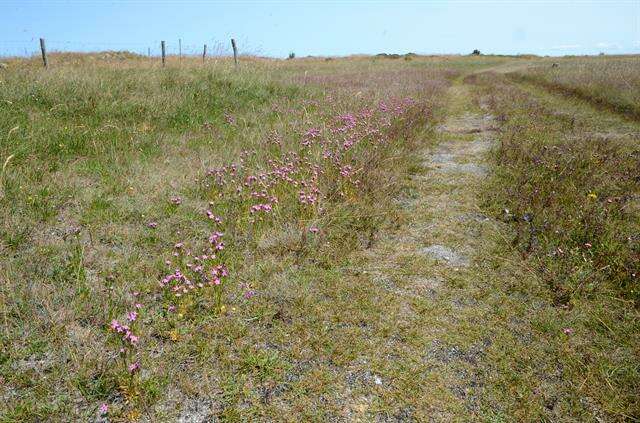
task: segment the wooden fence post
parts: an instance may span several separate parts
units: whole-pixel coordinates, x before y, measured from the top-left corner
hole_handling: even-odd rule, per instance
[[[207,46],[205,43],[204,45],[202,58],[203,64],[205,61],[205,59],[207,51]]]
[[[165,41],[161,41],[161,47],[162,63],[163,68],[165,65]]]
[[[40,45],[44,67],[47,68],[48,66],[47,56],[45,42],[44,38],[40,38]]]
[[[236,44],[235,39],[232,38],[231,41],[234,57],[234,61],[236,68],[238,65],[237,52],[237,48]]]

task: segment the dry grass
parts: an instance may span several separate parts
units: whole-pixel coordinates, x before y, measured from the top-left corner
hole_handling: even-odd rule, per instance
[[[52,55],[48,72],[35,59],[9,61],[9,69],[0,71],[0,161],[14,157],[2,173],[0,207],[0,399],[0,421],[97,421],[98,406],[108,403],[110,421],[216,418],[227,421],[313,421],[461,419],[477,416],[492,421],[635,416],[632,393],[637,387],[633,314],[619,276],[628,264],[618,235],[606,239],[599,228],[613,228],[632,207],[609,214],[605,191],[632,189],[631,180],[617,173],[630,167],[617,143],[599,144],[597,152],[616,159],[610,163],[594,162],[565,145],[575,159],[619,176],[615,179],[593,178],[582,167],[569,178],[596,191],[598,203],[587,203],[595,224],[588,235],[608,240],[617,260],[596,276],[599,283],[585,298],[580,283],[563,286],[573,294],[569,309],[555,307],[553,284],[561,285],[576,262],[557,267],[543,279],[504,242],[504,235],[451,215],[451,210],[473,217],[482,183],[475,179],[427,178],[419,151],[437,140],[473,142],[474,132],[435,136],[432,130],[451,114],[463,116],[472,108],[469,88],[460,86],[464,74],[522,60],[503,57],[311,58],[282,61],[244,56],[237,71],[229,58],[170,58],[164,70],[158,60],[120,53],[90,55]],[[581,146],[589,145],[583,132],[567,131],[572,119],[528,108],[532,102],[494,82],[487,83],[495,112],[504,117],[504,135],[512,138],[509,158],[497,167],[513,172],[486,198],[498,198],[519,215],[536,206],[520,165],[526,162],[517,143],[541,150],[557,136],[577,137]],[[224,264],[231,274],[220,283],[178,298],[158,283],[177,267],[197,281],[191,258],[208,248],[210,234],[220,229],[226,247],[206,264]],[[417,240],[465,245],[479,257],[464,271],[434,265],[433,259],[414,253]],[[135,349],[108,328],[111,319],[122,321],[137,301],[144,304],[132,330],[141,338]],[[533,215],[553,218],[586,205],[582,196],[563,185],[563,202]],[[557,200],[549,181],[553,166],[537,178],[550,200]],[[416,210],[397,206],[413,192],[424,201]],[[593,268],[607,263],[606,248],[594,247]],[[572,219],[556,218],[569,238],[574,238]],[[587,131],[620,132],[619,120]],[[126,366],[137,360],[143,368],[130,376]],[[568,339],[561,329],[571,325],[578,335]],[[478,161],[471,148],[461,163]],[[205,210],[223,218],[220,224],[207,217]],[[300,201],[317,192],[313,205]],[[519,222],[520,244],[527,226]],[[251,213],[254,205],[272,207]],[[117,352],[125,345],[125,361]]]
[[[640,298],[637,288],[640,258],[638,199],[640,195],[638,183],[640,151],[637,144],[638,124],[594,109],[590,106],[561,98],[527,86],[519,87],[496,75],[486,74],[476,79],[483,87],[483,100],[502,121],[499,147],[496,156],[496,173],[486,192],[487,204],[492,213],[509,223],[515,232],[511,242],[530,266],[539,273],[551,296],[555,309],[532,313],[542,332],[553,336],[554,326],[563,324],[572,339],[554,353],[562,369],[562,376],[579,386],[578,392],[590,401],[594,415],[606,415],[607,419],[619,421],[637,418],[640,407],[636,393],[640,387],[638,368],[638,306]],[[558,331],[554,334],[561,345],[568,335]]]
[[[3,322],[1,368],[4,421],[88,419],[102,402],[110,403],[112,418],[133,418],[140,413],[167,417],[176,411],[161,408],[176,395],[189,397],[202,388],[202,378],[216,378],[205,389],[224,392],[224,415],[246,416],[276,410],[257,403],[245,410],[246,400],[286,377],[286,369],[300,361],[300,342],[310,334],[323,339],[312,321],[285,331],[290,340],[276,353],[263,346],[275,340],[270,321],[308,314],[309,299],[328,295],[312,281],[333,279],[335,266],[393,216],[390,202],[414,145],[414,131],[428,123],[439,94],[447,85],[447,74],[424,63],[403,75],[404,62],[360,64],[345,60],[312,62],[305,71],[335,75],[319,84],[299,84],[303,75],[296,63],[245,59],[237,73],[227,59],[202,64],[194,59],[172,60],[165,70],[143,58],[52,56],[49,71],[40,69],[36,60],[9,62],[10,70],[0,75],[0,157],[15,156],[3,181],[1,241]],[[207,238],[213,226],[204,213],[212,200],[214,213],[223,217],[226,248],[220,258],[233,274],[224,291],[204,292],[178,304],[179,317],[166,315],[166,306],[176,301],[157,287],[176,242],[182,241],[196,252],[198,239]],[[296,163],[295,183],[307,183],[317,165],[320,205],[309,207],[299,203],[297,186],[279,183],[263,187],[280,198],[272,213],[257,219],[248,212],[255,202],[250,191],[236,195],[236,182],[269,171],[271,161]],[[143,371],[131,378],[117,359],[118,340],[106,328],[112,318],[122,319],[135,290],[144,308],[136,331],[142,340],[130,358],[140,360]],[[357,118],[356,146],[331,160],[323,159],[322,144],[302,145],[303,135],[309,128],[319,128],[324,140],[339,123],[336,116],[373,109],[372,118]],[[236,163],[240,171],[221,187],[205,176],[207,170]],[[367,82],[358,96],[340,81],[356,75]],[[336,169],[348,164],[357,173],[358,185],[344,179]],[[339,132],[325,148],[331,151],[345,141]],[[259,294],[250,301],[242,297],[247,288]],[[182,198],[180,207],[169,203],[174,195]],[[388,112],[377,111],[381,100],[388,104]],[[320,227],[318,236],[308,233],[310,225]],[[396,109],[410,93],[414,101]],[[320,370],[311,366],[306,379]],[[292,301],[300,289],[307,294]],[[156,230],[148,227],[150,221],[158,222]]]
[[[598,57],[572,57],[557,59],[548,59],[515,74],[519,78],[535,82],[549,88],[585,99],[595,104],[637,119],[640,118],[640,75],[637,70],[640,65],[640,56],[600,56]]]

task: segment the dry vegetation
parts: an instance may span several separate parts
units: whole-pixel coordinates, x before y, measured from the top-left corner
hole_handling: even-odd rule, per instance
[[[574,57],[541,61],[536,65],[514,74],[516,78],[537,83],[543,86],[571,95],[578,96],[604,108],[618,112],[636,119],[640,118],[640,74],[637,69],[640,65],[640,56],[600,56],[587,58],[581,57]]]
[[[457,403],[445,377],[424,372],[420,353],[454,311],[422,298],[405,305],[348,269],[364,266],[360,253],[375,246],[382,234],[396,228],[407,217],[396,200],[407,195],[407,175],[423,172],[417,152],[438,140],[433,129],[451,113],[469,109],[472,89],[499,119],[501,147],[495,153],[495,172],[481,194],[488,215],[510,222],[492,241],[503,251],[521,250],[516,269],[527,269],[520,291],[507,281],[496,251],[486,251],[481,276],[488,283],[475,292],[473,272],[446,274],[454,287],[468,287],[469,300],[479,303],[466,310],[496,329],[486,354],[474,356],[482,381],[468,388],[475,404],[474,418],[494,421],[601,418],[619,420],[638,418],[638,361],[638,126],[571,100],[562,100],[523,81],[545,81],[597,102],[601,98],[631,117],[638,96],[621,85],[639,86],[633,58],[568,60],[551,70],[547,61],[527,59],[540,66],[511,79],[493,73],[467,79],[474,84],[451,105],[451,87],[459,87],[466,75],[521,59],[504,57],[427,57],[270,60],[246,57],[237,71],[228,59],[171,58],[166,69],[155,60],[121,53],[91,55],[53,54],[47,72],[34,60],[11,60],[0,75],[0,306],[2,325],[0,344],[0,421],[165,421],[212,418],[228,421],[353,420],[357,414],[382,421],[426,419],[439,404],[463,420],[472,412]],[[470,336],[488,328],[455,318],[449,342],[472,344]],[[612,69],[620,65],[627,73],[585,76],[574,69]],[[429,262],[407,259],[399,273],[429,269]],[[557,372],[550,382],[544,376],[523,377],[514,369]],[[424,333],[403,320],[410,307]],[[517,325],[504,321],[513,308],[521,312]],[[546,396],[540,393],[547,383],[562,386]],[[450,189],[426,180],[428,190]],[[540,341],[533,347],[514,339]],[[366,406],[353,400],[366,397]]]
[[[638,323],[640,256],[640,172],[639,123],[595,110],[588,104],[565,100],[529,87],[520,87],[494,74],[484,74],[471,79],[482,88],[482,99],[502,121],[499,147],[496,152],[496,170],[485,194],[489,209],[511,225],[515,233],[511,243],[531,267],[536,270],[547,287],[555,308],[553,312],[535,313],[532,318],[544,326],[543,332],[552,332],[562,323],[573,339],[556,352],[564,377],[570,380],[581,380],[579,390],[595,400],[610,419],[631,419],[637,415],[640,405],[636,394],[640,388],[638,353],[640,327]]]
[[[54,56],[50,72],[41,71],[35,63],[12,63],[12,71],[2,74],[2,157],[14,156],[3,175],[2,294],[4,325],[2,344],[4,419],[10,421],[92,415],[100,402],[109,403],[111,417],[153,413],[151,406],[169,392],[199,390],[202,378],[216,377],[212,391],[227,383],[223,415],[244,415],[238,408],[247,400],[242,389],[259,392],[287,376],[285,369],[304,358],[300,343],[313,331],[314,322],[291,328],[280,352],[264,346],[277,340],[267,335],[276,321],[310,319],[308,306],[325,296],[326,274],[353,249],[364,243],[393,215],[390,202],[414,144],[414,131],[426,128],[449,75],[425,65],[399,72],[394,64],[351,61],[313,62],[309,67],[327,75],[321,85],[300,84],[301,73],[280,62],[254,61],[236,73],[227,60],[203,66],[194,60],[162,69],[140,59],[115,62]],[[356,93],[346,82],[356,77],[361,81]],[[308,368],[299,383],[313,376],[314,368]]]

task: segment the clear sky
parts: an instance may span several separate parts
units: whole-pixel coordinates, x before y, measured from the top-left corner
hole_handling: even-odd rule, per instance
[[[148,47],[157,55],[160,40],[166,40],[170,52],[176,52],[181,38],[184,52],[200,52],[205,42],[211,51],[216,42],[225,49],[231,36],[237,39],[241,52],[282,57],[293,51],[298,56],[391,53],[468,53],[477,47],[484,53],[510,54],[529,53],[544,55],[615,53],[640,53],[640,0],[562,1],[245,1],[238,2],[194,1],[99,1],[95,0],[75,1],[0,1],[0,55],[32,54],[38,50],[38,37],[45,37],[50,50],[92,51],[101,50],[128,50],[146,54]]]

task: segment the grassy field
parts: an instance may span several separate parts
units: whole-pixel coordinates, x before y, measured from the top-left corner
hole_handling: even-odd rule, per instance
[[[424,376],[417,352],[425,348],[416,328],[394,322],[407,308],[345,269],[364,268],[362,255],[408,218],[397,202],[408,195],[408,176],[421,173],[421,151],[440,142],[437,132],[449,113],[464,113],[474,97],[498,119],[500,147],[491,153],[492,175],[477,193],[490,217],[507,223],[494,238],[502,251],[518,251],[515,260],[540,287],[523,294],[520,311],[529,313],[528,304],[546,304],[522,330],[543,343],[534,351],[555,364],[563,378],[562,409],[548,412],[533,383],[503,371],[529,365],[534,349],[516,349],[500,356],[481,384],[490,394],[475,416],[494,421],[601,418],[620,421],[639,417],[638,318],[638,124],[576,100],[561,98],[537,86],[538,79],[585,91],[580,98],[604,98],[625,116],[633,116],[636,100],[621,84],[638,80],[632,58],[562,60],[558,69],[541,59],[500,57],[426,57],[269,60],[245,57],[237,70],[228,59],[171,58],[165,69],[155,60],[121,53],[88,55],[52,54],[50,70],[41,69],[37,60],[12,59],[0,74],[0,304],[3,325],[0,337],[0,421],[202,421],[211,415],[225,421],[295,421],[420,420],[454,397],[434,377]],[[502,298],[514,299],[498,265],[484,266],[499,301],[483,304],[498,316],[510,315]],[[534,64],[516,78],[484,72],[505,65]],[[366,407],[357,400],[363,379],[377,387],[390,378],[396,382],[367,396]],[[586,67],[613,69],[618,65],[626,70],[620,77],[575,72]],[[505,351],[511,342],[505,325],[492,343]],[[445,275],[463,287],[474,274]],[[423,315],[432,307],[421,300],[409,305]],[[372,343],[393,345],[381,356],[374,355]],[[468,409],[452,407],[448,410],[464,420]],[[407,260],[403,266],[411,270],[423,262]],[[550,79],[550,74],[564,71],[565,79]],[[354,374],[354,365],[373,369]]]
[[[415,132],[428,129],[433,109],[452,74],[428,63],[408,67],[404,62],[314,61],[304,66],[265,61],[247,63],[236,73],[228,61],[202,66],[195,60],[164,69],[145,60],[90,62],[71,57],[44,73],[33,63],[11,65],[15,71],[2,73],[1,157],[12,157],[3,172],[2,224],[3,382],[5,403],[4,420],[14,421],[93,414],[99,402],[115,402],[110,415],[136,417],[170,389],[199,390],[199,382],[213,374],[225,388],[229,414],[244,398],[244,384],[257,396],[265,384],[281,379],[298,352],[296,345],[313,328],[303,325],[287,335],[293,338],[285,354],[262,349],[273,321],[308,315],[312,291],[298,298],[296,292],[323,278],[351,250],[366,243],[392,214],[390,199],[407,163]],[[130,324],[134,342],[109,328],[112,319],[125,325],[125,312],[138,312]],[[318,69],[309,77],[305,70]]]
[[[502,122],[495,171],[483,197],[492,215],[501,216],[514,230],[511,244],[541,277],[558,312],[534,317],[549,325],[543,331],[552,331],[553,325],[563,321],[571,334],[580,334],[556,352],[566,378],[581,381],[580,389],[618,418],[631,419],[637,416],[640,405],[636,394],[640,388],[638,360],[639,331],[638,308],[640,301],[637,278],[640,271],[640,186],[637,181],[640,174],[639,122],[625,120],[625,112],[619,116],[601,112],[588,102],[576,102],[541,91],[536,85],[517,85],[495,74],[483,74],[470,78],[481,87],[479,97]]]
[[[536,65],[514,73],[514,77],[524,80],[534,82],[543,86],[563,93],[580,97],[604,108],[615,111],[636,119],[640,118],[640,75],[637,70],[640,65],[640,56],[600,56],[598,57],[572,57],[539,61]]]

